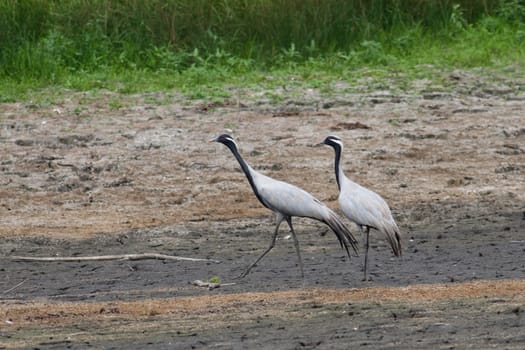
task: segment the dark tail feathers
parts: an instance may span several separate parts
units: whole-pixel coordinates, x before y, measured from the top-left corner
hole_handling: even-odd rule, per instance
[[[389,243],[395,256],[401,256],[402,254],[401,238],[400,237],[399,231],[396,226],[393,230],[385,230],[384,232]]]
[[[331,229],[336,235],[338,239],[342,249],[345,249],[349,258],[350,258],[349,246],[351,246],[355,253],[358,255],[358,243],[354,236],[351,232],[344,224],[340,218],[334,212],[330,210],[329,213],[329,217],[324,221]]]

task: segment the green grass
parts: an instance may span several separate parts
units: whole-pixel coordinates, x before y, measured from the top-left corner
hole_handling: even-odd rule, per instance
[[[103,89],[124,93],[174,90],[194,99],[216,99],[232,97],[237,87],[270,89],[283,86],[312,87],[330,93],[330,84],[337,80],[349,81],[350,88],[364,89],[354,83],[365,76],[377,81],[398,76],[403,88],[402,79],[421,78],[439,79],[439,70],[502,67],[513,64],[522,67],[525,60],[525,6],[518,0],[483,1],[465,0],[374,0],[368,1],[316,0],[232,0],[210,1],[157,0],[149,1],[129,0],[114,2],[99,0],[74,0],[68,1],[32,0],[22,1],[6,0],[0,2],[0,102],[35,99],[43,91],[81,91],[95,91]],[[120,108],[116,100],[112,108]]]

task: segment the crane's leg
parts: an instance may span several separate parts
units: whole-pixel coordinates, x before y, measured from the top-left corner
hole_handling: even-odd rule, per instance
[[[278,213],[276,215],[276,225],[273,237],[268,248],[260,255],[256,261],[249,266],[248,267],[242,274],[237,277],[237,279],[244,278],[257,263],[275,246],[275,244],[278,232],[279,227],[284,217],[282,214]]]
[[[367,281],[367,274],[368,260],[369,242],[369,233],[370,229],[367,225],[365,229],[366,230],[366,234],[365,253],[364,272],[364,281]]]
[[[299,262],[300,269],[303,280],[304,282],[304,275],[303,264],[301,256],[299,247],[299,243],[293,228],[292,223],[291,217],[286,217],[286,220],[290,228],[294,242],[295,247]]]

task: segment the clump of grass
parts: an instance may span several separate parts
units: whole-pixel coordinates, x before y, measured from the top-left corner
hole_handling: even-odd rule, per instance
[[[210,283],[220,283],[220,277],[218,276],[213,276],[209,278],[208,281]]]
[[[191,1],[183,0],[66,1],[28,0],[26,1],[0,1],[0,101],[8,101],[23,97],[31,89],[54,85],[79,90],[109,89],[125,93],[147,90],[177,89],[192,98],[225,97],[229,94],[223,87],[229,85],[290,83],[286,76],[292,73],[319,87],[333,77],[350,77],[363,66],[385,67],[389,70],[406,70],[422,64],[456,67],[491,66],[523,61],[525,42],[525,5],[519,0],[435,0],[373,0],[369,1],[347,0],[252,0]],[[273,80],[268,79],[268,71],[272,72]]]

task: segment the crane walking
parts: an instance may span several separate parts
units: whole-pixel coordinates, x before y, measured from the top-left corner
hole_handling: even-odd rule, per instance
[[[336,179],[340,193],[338,198],[340,207],[344,214],[352,221],[366,230],[365,256],[364,269],[364,280],[367,280],[367,273],[369,242],[369,233],[372,228],[384,233],[388,241],[395,256],[401,256],[402,252],[400,232],[388,205],[383,198],[376,193],[352,181],[346,177],[340,164],[343,147],[342,140],[336,136],[329,136],[321,143],[333,147],[335,152],[335,173]]]
[[[221,134],[210,141],[220,142],[228,147],[239,163],[257,199],[267,208],[273,211],[276,216],[276,225],[271,242],[267,249],[238,277],[241,278],[245,277],[256,264],[274,247],[281,222],[285,220],[290,228],[294,242],[295,249],[297,254],[302,278],[304,279],[304,273],[302,260],[299,247],[299,243],[292,225],[292,216],[311,218],[323,222],[328,225],[338,238],[341,248],[345,249],[348,256],[350,258],[349,246],[357,253],[357,242],[354,236],[344,224],[337,214],[307,192],[295,186],[282,181],[275,180],[256,171],[249,165],[243,159],[238,151],[237,146],[232,136],[225,134]]]

